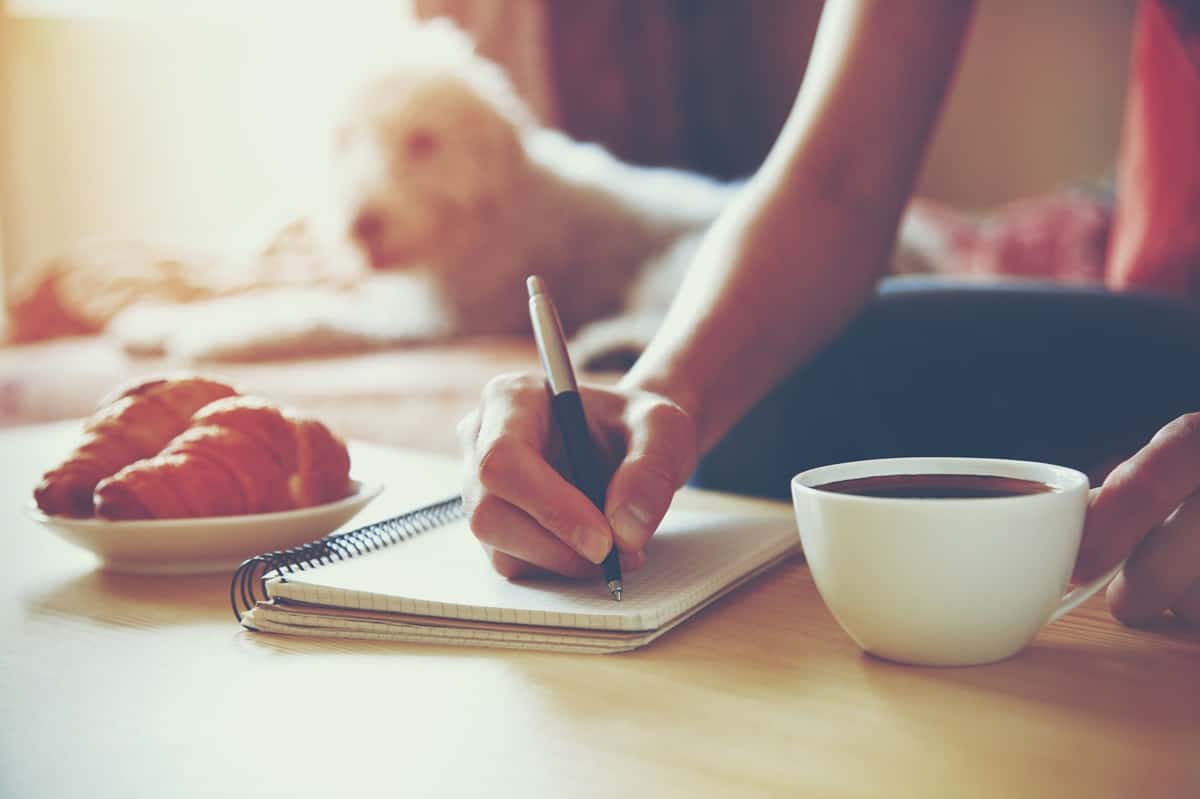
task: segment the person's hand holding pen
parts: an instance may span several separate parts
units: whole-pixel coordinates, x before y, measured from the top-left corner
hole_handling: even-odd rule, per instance
[[[859,0],[826,5],[813,49],[823,67],[805,74],[804,86],[767,158],[705,235],[658,333],[615,390],[581,388],[582,402],[594,437],[616,466],[601,512],[553,468],[564,465],[543,375],[505,376],[489,383],[480,408],[459,427],[468,463],[463,497],[476,535],[490,550],[497,569],[508,576],[528,573],[533,566],[568,575],[592,575],[614,541],[632,569],[678,488],[689,478],[699,451],[715,445],[772,386],[817,353],[868,300],[893,247],[897,223],[910,198],[924,150],[952,76],[974,5],[960,0],[925,0],[915,15],[906,3]]]
[[[556,431],[545,376],[539,373],[501,375],[487,383],[480,406],[459,424],[459,435],[465,454],[464,503],[474,534],[489,553],[494,568],[505,577],[520,577],[547,571],[573,577],[597,578],[600,565],[615,541],[623,570],[632,571],[643,563],[642,550],[664,516],[672,498],[693,471],[698,453],[693,421],[678,405],[659,395],[643,391],[580,386],[580,393],[594,441],[608,464],[615,464],[602,512],[561,474],[566,464],[561,438]]]

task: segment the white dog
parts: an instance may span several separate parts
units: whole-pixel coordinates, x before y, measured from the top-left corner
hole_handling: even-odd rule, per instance
[[[445,319],[444,332],[469,335],[527,333],[529,327],[523,277],[539,273],[549,284],[568,333],[580,331],[587,323],[606,318],[613,334],[642,328],[611,319],[629,314],[660,316],[671,294],[651,289],[664,268],[681,271],[690,247],[724,207],[735,188],[679,170],[641,168],[622,163],[598,146],[579,142],[537,124],[499,67],[475,54],[468,39],[446,21],[425,25],[426,53],[379,76],[364,87],[337,133],[341,216],[337,221],[374,270],[402,270],[425,280]],[[592,334],[590,351],[604,344]]]
[[[737,188],[679,170],[636,167],[619,161],[597,145],[582,143],[537,124],[500,67],[476,54],[466,34],[440,19],[414,32],[406,54],[361,86],[336,128],[332,201],[315,224],[339,279],[284,287],[268,287],[174,308],[134,306],[111,325],[130,349],[162,349],[190,358],[245,358],[481,335],[530,333],[524,277],[539,273],[550,287],[568,334],[579,333],[577,357],[585,362],[613,348],[636,350],[647,341],[680,279],[693,245]],[[349,254],[361,268],[345,269]],[[599,319],[606,323],[589,331],[584,326]]]
[[[706,229],[738,191],[738,184],[725,184],[681,170],[640,167],[621,162],[597,145],[582,143],[538,124],[499,66],[478,55],[466,35],[447,21],[436,19],[397,44],[402,54],[355,91],[334,129],[333,186],[328,206],[254,258],[241,260],[214,299],[180,305],[133,305],[108,325],[129,351],[168,353],[182,358],[243,360],[442,340],[457,336],[526,335],[530,331],[524,277],[537,273],[547,281],[580,364],[625,367],[653,336]],[[945,249],[911,212],[901,227],[894,271],[930,272],[930,254]]]

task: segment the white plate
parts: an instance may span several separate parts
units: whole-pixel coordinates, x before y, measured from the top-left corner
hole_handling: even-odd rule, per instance
[[[33,505],[29,510],[30,516],[64,539],[95,553],[108,570],[146,574],[170,574],[232,571],[247,557],[304,544],[336,531],[382,492],[382,484],[368,484],[355,480],[353,493],[342,500],[318,506],[288,511],[249,515],[184,519],[113,521],[47,515]]]

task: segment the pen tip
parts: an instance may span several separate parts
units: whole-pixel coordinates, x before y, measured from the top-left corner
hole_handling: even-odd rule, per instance
[[[527,276],[526,284],[528,293],[531,298],[538,294],[545,293],[545,284],[541,277],[536,275]]]
[[[609,581],[607,585],[614,600],[619,602],[622,601],[623,589],[623,585],[621,581],[617,580]]]

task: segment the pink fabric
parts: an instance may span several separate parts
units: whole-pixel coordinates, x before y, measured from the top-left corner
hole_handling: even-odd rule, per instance
[[[1107,200],[1086,191],[1070,190],[1060,193],[1030,198],[1007,204],[979,218],[927,200],[917,200],[911,209],[925,224],[932,225],[938,232],[944,251],[932,253],[931,271],[960,276],[1046,280],[1067,284],[1103,284],[1112,218],[1111,205]]]
[[[1171,7],[1159,0],[1142,0],[1135,32],[1131,81],[1123,133],[1118,182],[1118,205],[1114,235],[1106,282],[1115,289],[1140,289],[1187,295],[1200,300],[1200,30],[1200,9],[1175,2]]]

